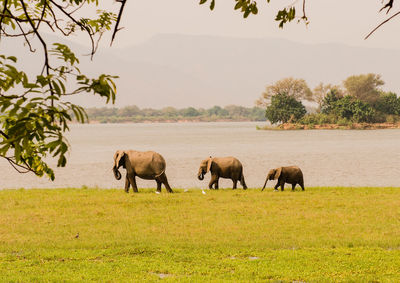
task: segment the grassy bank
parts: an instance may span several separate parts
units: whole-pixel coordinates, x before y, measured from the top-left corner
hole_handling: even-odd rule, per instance
[[[169,281],[256,281],[263,282],[267,280],[302,281],[400,281],[400,188],[307,188],[306,192],[261,192],[257,190],[230,190],[208,191],[205,196],[198,190],[157,195],[152,191],[143,191],[139,194],[126,194],[121,190],[69,189],[49,190],[10,190],[0,191],[0,281],[77,281],[86,280],[107,281],[162,280]]]

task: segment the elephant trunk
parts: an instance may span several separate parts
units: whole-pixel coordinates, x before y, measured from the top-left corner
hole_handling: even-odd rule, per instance
[[[121,179],[121,174],[116,166],[113,167],[113,172],[116,179],[119,180]]]
[[[200,173],[199,171],[198,178],[199,180],[203,180],[204,178],[204,174],[202,170]]]
[[[265,181],[264,186],[263,185],[262,191],[265,189],[267,182],[269,178],[269,177],[268,175]]]

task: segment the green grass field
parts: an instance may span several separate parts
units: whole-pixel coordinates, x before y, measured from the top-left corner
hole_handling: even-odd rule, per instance
[[[305,191],[262,192],[258,189],[206,191],[206,196],[199,190],[176,190],[175,194],[155,194],[153,190],[143,190],[138,194],[127,194],[120,190],[78,189],[36,190],[0,190],[0,281],[14,282],[41,281],[185,281],[189,282],[208,281],[220,282],[225,281],[263,282],[268,281],[311,281],[400,282],[400,188],[309,188]]]

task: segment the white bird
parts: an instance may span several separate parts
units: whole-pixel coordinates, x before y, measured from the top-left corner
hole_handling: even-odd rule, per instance
[[[158,191],[154,192],[157,194],[160,194],[160,192]]]
[[[202,194],[206,195],[205,194],[207,193],[203,190],[202,189]]]
[[[189,190],[190,189],[185,189],[184,192],[188,192]]]

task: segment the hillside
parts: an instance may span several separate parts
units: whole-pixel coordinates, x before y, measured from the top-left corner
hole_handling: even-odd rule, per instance
[[[381,74],[386,83],[385,89],[400,93],[400,82],[397,78],[397,66],[400,59],[400,52],[397,50],[354,47],[338,44],[326,44],[308,45],[280,39],[259,39],[161,34],[141,44],[121,49],[112,48],[100,49],[93,62],[83,57],[81,70],[93,74],[101,72],[118,75],[118,93],[117,106],[136,105],[143,107],[161,108],[165,106],[184,107],[190,106],[201,107],[222,106],[232,104],[252,106],[267,84],[288,76],[303,78],[313,87],[320,82],[331,83],[339,83],[349,75],[372,72]],[[0,53],[19,55],[22,66],[29,69],[40,69],[39,61],[22,51],[22,46],[8,45],[2,42]],[[104,105],[100,99],[85,95],[80,97],[74,101],[90,107]],[[88,53],[88,47],[73,43],[72,47],[79,55]]]

